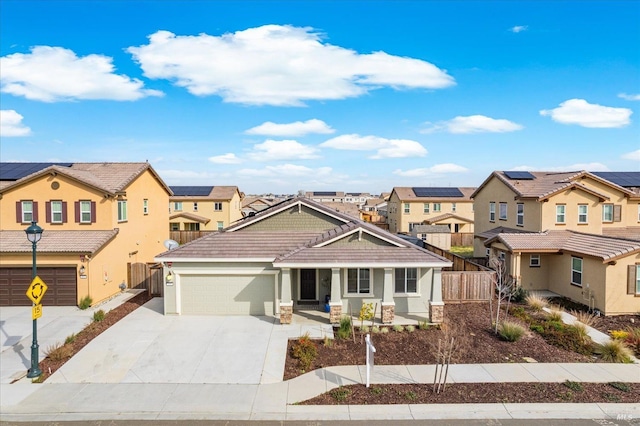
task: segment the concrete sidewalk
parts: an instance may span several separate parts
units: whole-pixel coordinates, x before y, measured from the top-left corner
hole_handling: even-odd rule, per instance
[[[248,385],[177,383],[40,384],[36,385],[25,382],[12,385],[3,384],[0,420],[10,421],[133,420],[216,419],[239,420],[331,420],[402,419],[519,419],[542,418],[614,419],[623,416],[627,419],[640,419],[640,404],[445,404],[416,404],[365,406],[303,406],[294,404],[344,385],[363,383],[364,366],[340,366],[316,370],[286,382]],[[640,365],[636,364],[500,364],[450,365],[448,383],[492,382],[561,382],[568,380],[583,382],[609,382],[613,381],[640,382]],[[371,378],[372,384],[395,383],[432,383],[435,370],[433,365],[411,366],[376,366]]]

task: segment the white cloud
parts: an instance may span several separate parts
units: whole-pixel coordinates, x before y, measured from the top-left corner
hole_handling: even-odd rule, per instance
[[[375,155],[370,156],[371,159],[395,158],[414,157],[422,157],[426,155],[427,151],[421,144],[413,140],[397,139],[390,139],[374,136],[361,136],[357,134],[349,134],[336,137],[324,142],[319,146],[341,150],[377,151]]]
[[[609,168],[605,165],[601,163],[595,162],[589,163],[577,163],[569,165],[564,166],[548,167],[538,167],[523,165],[509,168],[504,170],[525,171],[532,171],[555,172],[566,172],[586,170],[587,171],[609,171]]]
[[[617,95],[619,97],[626,100],[633,101],[640,101],[640,94],[631,94],[621,93]]]
[[[462,166],[451,163],[444,163],[442,164],[438,164],[428,168],[422,168],[407,170],[402,170],[398,169],[392,172],[393,174],[405,177],[419,177],[430,176],[438,174],[455,173],[465,173],[469,171],[468,169]]]
[[[248,156],[251,160],[259,161],[290,160],[295,159],[311,159],[318,158],[317,152],[317,148],[301,144],[294,140],[283,140],[279,141],[273,140],[266,140],[265,142],[254,145],[254,151],[249,153]]]
[[[510,27],[510,31],[514,33],[519,33],[527,30],[528,28],[528,26],[524,25],[517,25],[511,28]]]
[[[0,110],[0,136],[5,137],[14,137],[27,136],[31,134],[31,129],[22,123],[23,116],[14,110]]]
[[[640,161],[640,149],[638,150],[623,154],[621,157],[623,159],[631,160]]]
[[[277,136],[302,136],[313,133],[314,134],[330,134],[336,131],[324,122],[324,121],[316,119],[311,119],[304,122],[298,121],[292,123],[282,124],[273,123],[269,121],[245,131],[246,134]]]
[[[267,25],[218,36],[203,34],[192,36],[179,36],[167,31],[159,31],[149,36],[149,44],[126,49],[143,68],[145,76],[155,79],[168,79],[197,96],[218,95],[226,102],[259,105],[300,106],[309,100],[334,100],[360,96],[374,89],[387,86],[399,89],[433,89],[444,88],[455,84],[455,80],[443,70],[428,62],[418,59],[389,55],[384,52],[361,54],[353,50],[324,43],[320,34],[309,27]]]
[[[16,53],[0,58],[0,82],[2,92],[24,97],[28,99],[49,102],[76,100],[105,100],[128,101],[135,100],[148,96],[162,96],[162,91],[143,89],[144,84],[139,80],[116,74],[110,57],[94,54],[79,58],[73,51],[60,47],[37,46],[32,48],[29,54]]]
[[[209,161],[216,164],[238,164],[242,162],[243,160],[239,158],[233,153],[228,153],[226,154],[209,157]]]
[[[501,133],[521,130],[523,126],[505,119],[496,119],[481,115],[473,115],[471,116],[458,116],[450,120],[438,122],[434,124],[428,123],[431,127],[421,131],[421,133],[432,133],[438,131],[446,131],[455,134],[465,134],[486,132]]]
[[[305,166],[290,164],[283,164],[285,165],[267,166],[261,169],[242,169],[237,172],[237,175],[253,177],[320,177],[329,176],[333,173],[331,167],[310,168]]]
[[[614,128],[623,127],[629,124],[632,111],[626,108],[619,108],[602,106],[597,104],[591,104],[583,99],[571,99],[561,103],[559,107],[551,110],[540,110],[541,116],[549,116],[555,121],[564,124],[576,124],[584,127],[593,128]]]

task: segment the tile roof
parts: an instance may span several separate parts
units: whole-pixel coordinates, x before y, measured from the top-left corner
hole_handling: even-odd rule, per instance
[[[440,221],[452,218],[458,220],[463,221],[469,223],[473,223],[473,220],[457,215],[453,213],[445,213],[425,220],[424,223],[428,224],[432,224]]]
[[[415,201],[415,202],[438,201],[447,200],[445,201],[458,202],[471,201],[471,196],[477,188],[473,187],[454,187],[460,190],[464,197],[417,197],[414,192],[412,187],[394,187],[392,192],[395,192],[398,197],[400,201],[406,202],[410,202]]]
[[[627,227],[604,227],[602,230],[602,234],[607,236],[627,239],[640,240],[640,226],[631,226]]]
[[[405,242],[406,247],[391,247],[361,248],[345,246],[335,247],[304,248],[289,255],[281,256],[274,261],[274,265],[299,264],[319,265],[326,264],[339,264],[355,266],[361,265],[366,266],[376,265],[423,264],[437,264],[444,267],[442,258],[433,253],[426,250],[417,250],[415,245]]]
[[[429,233],[449,233],[451,232],[450,228],[446,225],[414,225],[413,227],[412,234]]]
[[[179,212],[181,213],[177,213],[170,216],[169,219],[183,218],[197,222],[206,224],[210,222],[212,220],[210,219],[193,213],[187,212]]]
[[[640,252],[640,241],[605,236],[594,234],[589,234],[566,230],[560,231],[550,230],[550,231],[530,233],[518,233],[514,234],[506,233],[500,234],[486,241],[485,246],[494,241],[501,241],[510,251],[521,252],[553,252],[566,251],[601,258],[605,263],[627,255]]]
[[[40,240],[37,245],[37,253],[87,253],[92,254],[99,250],[118,234],[118,230],[47,230],[45,229]],[[25,232],[21,230],[4,230],[0,232],[0,253],[32,253],[32,244],[27,240]]]
[[[530,231],[526,231],[521,229],[510,228],[501,226],[476,234],[475,236],[486,239],[492,238],[501,233],[530,233]]]

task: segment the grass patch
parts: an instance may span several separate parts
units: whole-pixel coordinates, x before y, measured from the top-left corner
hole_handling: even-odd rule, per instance
[[[584,389],[583,383],[567,380],[562,384],[565,386],[575,392],[582,392]]]
[[[350,395],[351,394],[351,390],[347,388],[342,387],[338,387],[340,388],[335,389],[330,392],[331,396],[337,401],[341,402],[346,400]]]
[[[620,391],[625,392],[630,392],[631,390],[631,388],[629,384],[628,383],[620,382],[609,382],[608,385]]]
[[[73,349],[68,345],[62,345],[58,343],[48,347],[45,351],[45,356],[56,362],[65,360],[69,358],[73,355]]]
[[[463,257],[473,257],[473,253],[474,251],[473,246],[454,246],[450,248],[450,252]]]
[[[510,342],[515,342],[523,336],[525,332],[525,328],[521,325],[515,322],[509,321],[503,321],[498,328],[498,333],[501,339]]]
[[[348,339],[352,337],[351,318],[348,316],[343,316],[340,321],[340,323],[339,327],[337,331],[337,337],[340,339]]]
[[[86,296],[80,300],[78,307],[82,310],[85,310],[89,308],[92,304],[93,301],[91,297],[90,296]]]
[[[530,293],[525,299],[525,303],[532,309],[536,311],[540,311],[541,310],[549,305],[549,300],[546,298],[538,295],[534,293]]]
[[[74,342],[76,338],[76,333],[73,333],[68,336],[67,336],[65,340],[65,344],[70,344]]]
[[[101,309],[95,312],[94,311],[93,320],[95,322],[99,322],[103,321],[105,317],[105,313],[104,310]]]
[[[622,341],[613,339],[603,344],[598,344],[595,348],[594,352],[600,356],[604,362],[621,363],[630,363],[633,354],[630,348]]]
[[[404,327],[401,325],[398,324],[393,326],[393,330],[397,332],[402,332],[404,331]]]

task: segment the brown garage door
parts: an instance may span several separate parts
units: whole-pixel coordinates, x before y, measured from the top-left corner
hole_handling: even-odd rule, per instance
[[[77,305],[77,296],[76,269],[72,267],[63,267],[55,268],[39,267],[37,271],[38,276],[46,283],[48,289],[42,301],[43,305],[54,306],[73,306]],[[32,272],[31,268],[16,268],[0,268],[0,306],[28,306],[33,303],[26,297],[26,291],[31,281]]]

